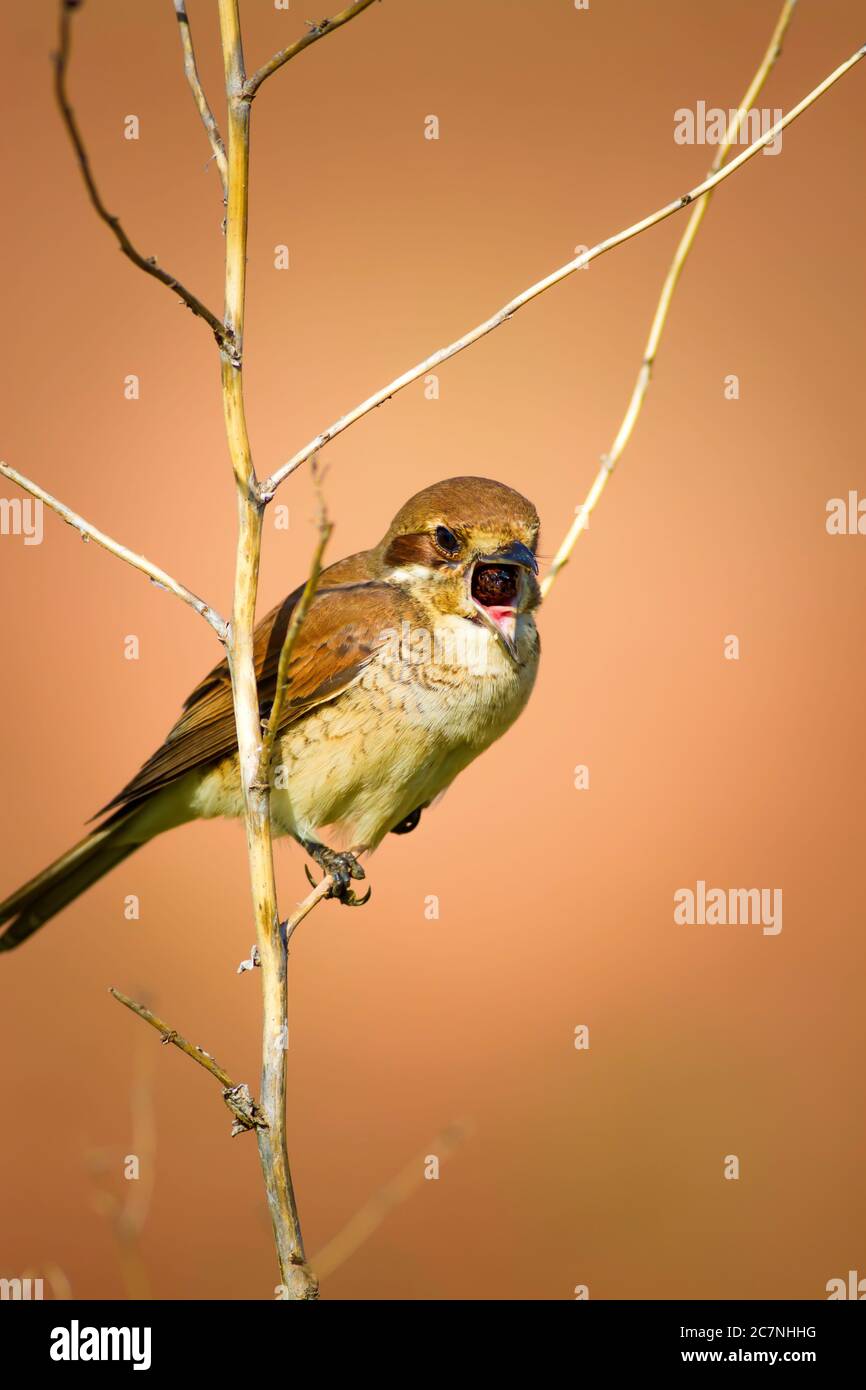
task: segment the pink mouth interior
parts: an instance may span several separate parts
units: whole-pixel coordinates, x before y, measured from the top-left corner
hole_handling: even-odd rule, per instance
[[[512,641],[516,630],[517,612],[516,606],[520,580],[519,572],[515,566],[502,563],[482,563],[476,565],[472,580],[472,596],[484,610],[502,634]]]

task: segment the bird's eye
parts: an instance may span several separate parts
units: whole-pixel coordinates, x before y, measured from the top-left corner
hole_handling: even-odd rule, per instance
[[[448,528],[440,525],[435,529],[435,540],[438,548],[448,555],[455,555],[460,549],[460,542],[457,536]]]

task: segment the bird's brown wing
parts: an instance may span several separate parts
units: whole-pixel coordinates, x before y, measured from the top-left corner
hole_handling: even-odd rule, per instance
[[[298,635],[288,669],[289,686],[280,727],[293,723],[313,707],[340,694],[353,683],[392,630],[399,634],[406,612],[406,596],[388,584],[367,579],[331,584],[331,579],[346,580],[354,572],[345,561],[327,570]],[[200,682],[185,702],[183,713],[170,731],[164,743],[114,799],[99,814],[136,804],[193,769],[204,768],[237,750],[237,741],[228,662],[221,662]],[[255,631],[254,657],[262,718],[266,718],[274,699],[279,658],[292,612],[302,592],[301,586],[261,620]]]

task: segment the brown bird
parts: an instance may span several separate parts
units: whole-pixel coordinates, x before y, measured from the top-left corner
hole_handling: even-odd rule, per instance
[[[535,552],[539,525],[535,508],[522,496],[500,482],[463,476],[434,484],[412,497],[399,511],[379,545],[327,567],[293,650],[271,772],[271,816],[274,835],[292,835],[336,882],[335,896],[355,905],[351,881],[365,876],[357,856],[373,850],[387,833],[414,830],[423,809],[513,723],[527,702],[536,674],[540,648],[533,613],[540,600]],[[194,689],[162,746],[100,814],[108,818],[66,854],[0,904],[0,951],[16,946],[118,863],[155,836],[192,819],[243,814],[235,724],[228,664],[224,660]],[[280,652],[301,586],[257,624],[255,658],[262,719],[273,704]]]

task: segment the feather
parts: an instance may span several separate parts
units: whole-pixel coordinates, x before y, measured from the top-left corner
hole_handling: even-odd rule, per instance
[[[407,595],[390,584],[370,579],[366,552],[335,564],[323,572],[321,584],[298,635],[288,670],[289,691],[280,725],[280,732],[318,705],[337,696],[356,680],[385,638],[382,633],[399,628],[406,615]],[[145,763],[136,775],[97,815],[122,814],[124,809],[143,800],[194,769],[202,769],[234,753],[238,747],[228,662],[224,660],[198,684],[184,703],[183,712],[160,747]],[[300,586],[256,625],[254,655],[262,719],[266,718],[274,698],[279,658],[291,615],[304,587]]]

